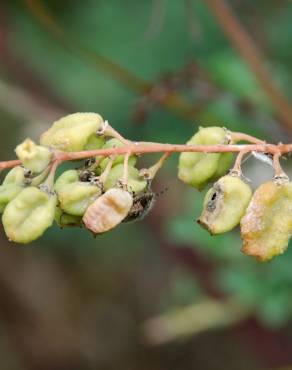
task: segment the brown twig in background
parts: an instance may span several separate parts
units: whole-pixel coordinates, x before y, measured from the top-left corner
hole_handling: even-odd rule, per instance
[[[282,124],[287,128],[292,129],[292,108],[289,102],[283,93],[271,78],[266,69],[264,60],[251,38],[242,26],[232,11],[224,0],[206,0],[206,2],[212,12],[217,19],[222,28],[234,47],[240,54],[245,61],[249,66],[260,84],[266,93],[281,119]]]

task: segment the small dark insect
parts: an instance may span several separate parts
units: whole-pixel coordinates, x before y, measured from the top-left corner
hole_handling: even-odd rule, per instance
[[[140,220],[144,218],[149,212],[152,208],[155,202],[156,198],[156,194],[149,189],[144,192],[140,194],[135,195],[133,199],[133,204],[127,216],[123,221],[124,222],[131,222]]]
[[[80,172],[79,177],[80,181],[83,182],[89,182],[94,176],[95,178],[95,173],[89,170],[82,170],[84,171]]]

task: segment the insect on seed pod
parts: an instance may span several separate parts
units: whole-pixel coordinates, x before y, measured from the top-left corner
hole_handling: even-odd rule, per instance
[[[212,234],[220,234],[231,230],[238,225],[249,203],[252,196],[252,190],[241,178],[235,175],[226,175],[217,181],[207,193],[204,200],[204,209],[198,221],[200,225],[208,230]]]
[[[216,180],[225,174],[232,164],[233,156],[231,153],[201,153],[185,152],[180,155],[179,159],[178,176],[180,180],[200,190],[202,190],[208,183]],[[229,140],[228,133],[226,129],[219,127],[208,127],[206,128],[200,128],[198,132],[186,143],[189,145],[205,145],[228,144]]]
[[[119,188],[113,188],[107,191],[88,207],[83,217],[83,222],[87,229],[91,230],[93,233],[98,234],[103,233],[112,229],[122,222],[128,214],[133,204],[133,198],[131,194],[127,191]]]
[[[134,195],[133,200],[133,204],[128,214],[124,220],[122,222],[126,223],[127,222],[132,222],[136,221],[141,220],[149,213],[153,206],[154,205],[156,196],[154,192],[153,192],[149,189],[146,190],[140,193]]]
[[[99,114],[93,113],[74,113],[66,116],[53,123],[53,125],[47,131],[43,133],[40,139],[41,145],[64,151],[82,151],[86,146],[89,141],[90,144],[93,134],[94,136],[103,123],[103,119]]]
[[[259,261],[267,261],[271,259],[275,256],[281,254],[286,250],[292,231],[292,183],[285,179],[273,180],[262,184],[255,192],[244,216],[241,221],[241,237],[243,242],[242,251],[244,254],[256,257]]]
[[[56,195],[47,192],[36,187],[31,186],[24,189],[8,204],[3,213],[2,220],[5,232],[10,241],[26,244],[40,237],[44,233],[46,229],[50,227],[54,221],[55,209],[57,203],[57,199]]]

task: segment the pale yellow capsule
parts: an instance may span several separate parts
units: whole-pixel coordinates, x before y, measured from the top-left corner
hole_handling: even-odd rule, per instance
[[[244,216],[241,221],[241,237],[243,241],[243,245],[242,250],[244,254],[256,257],[259,261],[267,261],[271,259],[275,256],[283,253],[287,248],[292,231],[292,183],[287,181],[281,184],[276,181],[270,181],[261,185],[255,192]]]
[[[35,144],[31,139],[27,138],[26,140],[17,146],[15,150],[16,154],[21,161],[24,167],[29,170],[33,172],[38,173],[42,172],[49,164],[51,160],[53,154],[48,148]]]
[[[236,176],[226,175],[217,181],[207,193],[204,200],[204,209],[198,221],[199,224],[205,228],[212,234],[220,234],[231,230],[238,225],[243,216],[252,196],[252,190],[240,177]]]
[[[105,193],[101,196],[93,203],[88,207],[83,217],[83,222],[87,229],[91,230],[95,234],[103,233],[112,229],[122,222],[125,217],[127,216],[133,204],[133,197],[128,191],[117,188],[112,188]]]
[[[96,133],[103,123],[103,119],[99,114],[93,113],[75,113],[64,117],[53,123],[52,127],[42,134],[40,141],[41,145],[64,151],[80,151],[86,148],[87,143],[92,141],[92,135]]]

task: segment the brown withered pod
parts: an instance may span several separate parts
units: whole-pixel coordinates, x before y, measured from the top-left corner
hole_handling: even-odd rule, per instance
[[[241,237],[243,242],[242,251],[244,254],[256,257],[259,261],[266,261],[270,260],[275,256],[281,254],[286,250],[292,231],[292,184],[287,177],[277,177],[272,180],[262,184],[255,192],[248,207],[244,216],[241,221]]]

